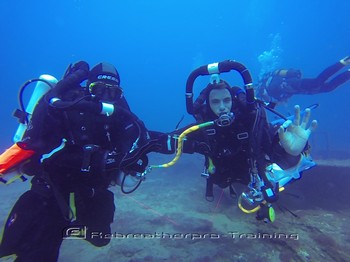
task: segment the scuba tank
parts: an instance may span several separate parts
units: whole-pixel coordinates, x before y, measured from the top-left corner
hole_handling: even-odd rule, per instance
[[[300,79],[302,75],[301,71],[297,69],[278,69],[280,70],[276,70],[273,72],[273,76],[279,76],[283,78],[296,78]]]
[[[15,109],[14,116],[18,118],[20,123],[15,134],[13,138],[14,143],[15,143],[21,140],[29,122],[32,114],[35,108],[39,101],[49,90],[55,86],[58,81],[56,78],[50,75],[44,74],[37,79],[33,79],[28,81],[21,87],[19,96],[19,100],[21,109]],[[27,106],[24,110],[23,99],[23,93],[25,89],[29,84],[34,82],[37,82],[33,92]]]
[[[8,184],[19,178],[23,181],[27,180],[18,170],[18,166],[24,161],[32,156],[35,152],[32,150],[24,150],[16,144],[21,141],[30,121],[30,119],[40,99],[58,82],[56,78],[50,75],[42,75],[36,79],[28,80],[20,89],[19,95],[19,99],[20,109],[16,109],[13,115],[18,118],[20,123],[15,134],[13,138],[14,144],[9,148],[2,154],[0,156],[0,182]],[[27,88],[29,84],[33,83],[37,82],[32,94],[29,100],[28,104],[25,109],[23,101],[23,95],[25,88]],[[2,177],[6,173],[6,179]]]

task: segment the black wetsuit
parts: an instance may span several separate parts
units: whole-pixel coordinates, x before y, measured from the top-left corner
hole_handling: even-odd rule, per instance
[[[288,168],[296,165],[300,158],[299,156],[294,157],[286,153],[283,148],[279,145],[277,134],[273,131],[277,128],[269,125],[267,121],[264,108],[258,106],[255,110],[243,112],[237,107],[233,109],[235,116],[235,120],[231,125],[222,127],[215,125],[210,126],[191,133],[187,135],[183,145],[183,153],[198,153],[206,156],[205,168],[209,168],[209,157],[215,167],[215,172],[208,175],[207,184],[206,196],[209,197],[213,195],[213,183],[222,188],[230,187],[232,183],[237,182],[247,185],[250,180],[251,167],[255,166],[254,161],[258,164],[259,174],[265,174],[265,168],[267,164],[273,162],[277,163],[283,168]],[[160,151],[163,153],[173,153],[175,150],[175,138],[189,127],[185,127],[180,130],[169,134],[172,139],[171,148],[165,147]],[[209,116],[204,117],[204,122],[213,120],[213,114],[209,112]],[[170,143],[162,143],[166,145]]]
[[[294,95],[301,94],[309,95],[333,91],[335,89],[344,83],[350,80],[350,71],[348,70],[341,73],[330,79],[335,74],[340,70],[346,66],[340,62],[337,62],[324,70],[315,78],[302,78],[300,70],[291,69],[285,70],[281,69],[265,75],[262,81],[261,80],[258,96],[262,98],[262,93],[265,88],[267,95],[278,101],[286,100]]]
[[[109,243],[109,238],[91,237],[92,232],[107,234],[111,232],[110,225],[113,221],[115,208],[113,193],[108,190],[110,182],[114,180],[119,170],[130,172],[143,171],[138,169],[143,168],[136,161],[147,153],[149,140],[148,132],[141,121],[132,114],[127,113],[128,107],[125,100],[114,102],[115,108],[125,108],[116,114],[109,116],[97,114],[88,110],[67,108],[59,109],[51,107],[43,98],[36,108],[28,129],[19,145],[35,151],[36,153],[24,168],[26,173],[33,176],[31,189],[23,194],[15,204],[6,222],[2,242],[0,246],[0,257],[16,253],[18,261],[57,261],[60,246],[64,237],[73,237],[68,234],[73,232],[74,237],[82,237],[96,246],[103,246]],[[74,192],[76,212],[76,220],[72,222],[72,211],[68,201]],[[82,231],[77,235],[77,229],[88,228],[86,232]],[[137,147],[132,147],[137,140]],[[59,149],[54,154],[53,149]]]

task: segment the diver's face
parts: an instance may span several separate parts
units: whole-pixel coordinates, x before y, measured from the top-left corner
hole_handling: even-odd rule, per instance
[[[215,115],[219,116],[225,113],[229,113],[231,111],[232,105],[232,98],[230,92],[226,89],[214,89],[210,92],[209,97],[209,104],[211,109],[214,113]]]

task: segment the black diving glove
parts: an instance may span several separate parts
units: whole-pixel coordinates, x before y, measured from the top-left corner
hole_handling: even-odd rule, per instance
[[[80,61],[74,64],[75,65],[70,64],[67,69],[64,75],[63,79],[66,80],[67,78],[71,80],[68,81],[74,81],[74,83],[80,84],[80,83],[88,78],[89,70],[89,65],[87,62],[83,61]]]
[[[50,90],[46,97],[48,102],[49,100],[52,105],[53,101],[50,99],[62,96],[62,94],[64,94],[70,89],[74,87],[80,86],[80,83],[87,79],[89,74],[89,65],[84,61],[80,61],[72,65],[71,63],[67,69],[62,80],[59,81],[54,88]]]

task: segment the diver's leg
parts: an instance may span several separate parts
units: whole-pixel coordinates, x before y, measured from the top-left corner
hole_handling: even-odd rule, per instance
[[[210,202],[214,200],[213,189],[213,187],[214,183],[212,178],[210,177],[206,179],[206,195],[205,193],[206,200]]]
[[[320,93],[323,85],[324,83],[318,80],[318,78],[305,78],[301,79],[299,88],[297,92],[299,94],[309,95],[316,94]]]
[[[328,92],[332,91],[341,85],[350,80],[350,70],[348,69],[347,71],[343,72],[332,79],[327,83],[323,86],[321,91],[324,92]]]
[[[231,183],[229,187],[230,196],[233,198],[236,198],[237,197],[237,193],[232,183]]]
[[[111,234],[111,228],[110,226],[113,221],[114,217],[115,208],[114,201],[114,194],[106,189],[97,189],[93,191],[93,195],[77,194],[76,199],[77,220],[74,223],[74,224],[87,227],[86,240],[95,246],[99,247],[107,245],[110,241],[110,238],[103,236]]]
[[[61,212],[53,196],[47,198],[40,195],[32,190],[29,190],[21,196],[14,206],[6,222],[4,230],[3,237],[0,247],[0,257],[16,254],[17,258],[16,261],[57,261],[60,246],[62,242],[62,231],[68,222],[64,220]]]
[[[350,64],[350,57],[347,56],[334,64],[328,67],[320,73],[317,77],[318,80],[322,83],[323,83],[333,75],[346,66]]]

